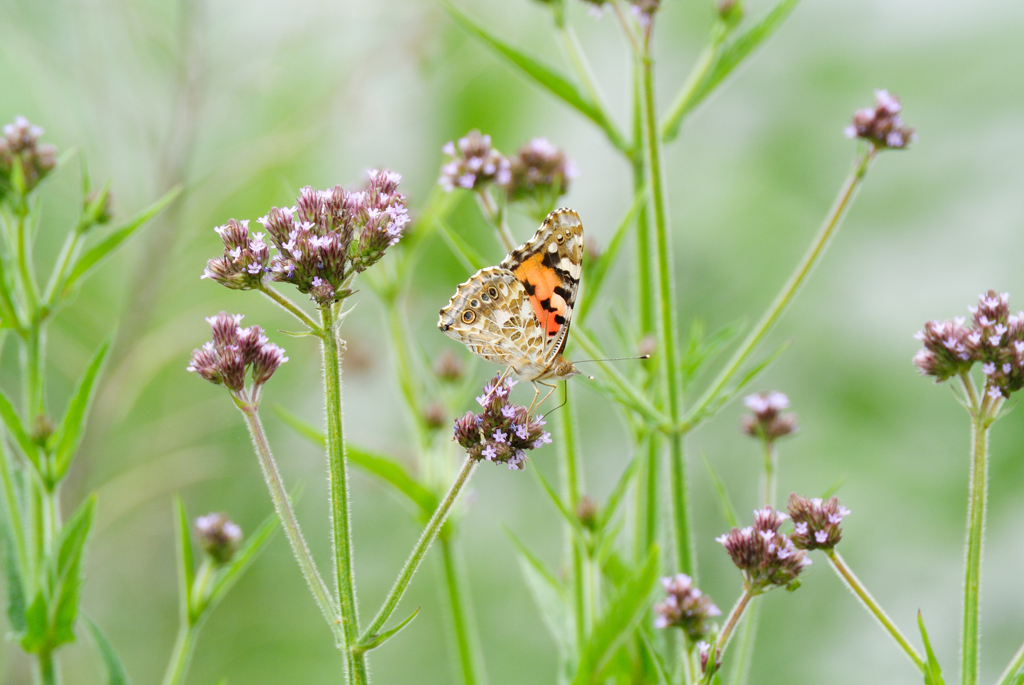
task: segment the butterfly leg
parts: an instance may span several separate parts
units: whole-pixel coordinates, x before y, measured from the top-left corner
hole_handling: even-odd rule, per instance
[[[532,414],[533,409],[535,406],[543,404],[557,388],[557,384],[551,384],[540,381],[534,381],[533,383],[535,390],[535,396],[534,401],[529,408],[528,412]],[[543,385],[550,389],[541,401],[538,403],[536,399],[540,391],[538,385]]]

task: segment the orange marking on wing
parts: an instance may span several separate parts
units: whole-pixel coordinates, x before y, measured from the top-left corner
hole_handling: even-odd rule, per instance
[[[564,317],[565,311],[564,301],[557,306],[551,299],[555,289],[561,282],[556,272],[543,264],[543,253],[537,253],[521,263],[514,272],[519,281],[528,285],[534,290],[530,298],[536,317],[542,328],[549,337],[556,336],[561,327],[555,317],[560,315]],[[550,311],[544,307],[543,302],[547,302],[549,306],[555,306],[556,311]]]

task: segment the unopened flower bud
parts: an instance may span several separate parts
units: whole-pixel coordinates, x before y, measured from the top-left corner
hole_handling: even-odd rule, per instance
[[[685,632],[691,643],[702,639],[710,631],[707,623],[710,618],[722,615],[721,611],[712,603],[710,599],[694,586],[692,578],[684,573],[662,578],[661,582],[667,594],[667,598],[653,607],[657,615],[654,625],[658,628],[679,627]]]
[[[698,648],[700,667],[702,673],[706,673],[710,659],[710,653],[712,648],[711,644],[705,641],[702,641],[697,643],[696,647]]]
[[[875,90],[876,103],[874,108],[857,110],[854,114],[852,123],[844,129],[846,136],[852,138],[856,137],[869,141],[877,148],[902,149],[917,138],[913,128],[903,124],[899,114],[902,108],[899,99],[885,90]]]
[[[796,416],[792,413],[786,414],[780,413],[789,406],[789,399],[785,394],[775,391],[746,396],[744,403],[753,414],[745,416],[741,419],[741,428],[744,433],[770,442],[780,437],[796,432],[797,428]]]
[[[216,564],[223,564],[229,562],[237,551],[243,537],[241,528],[222,513],[212,513],[195,518],[194,525],[200,545]]]
[[[112,195],[108,188],[92,191],[87,194],[84,201],[84,212],[85,216],[82,225],[87,228],[93,225],[102,225],[108,223],[113,216],[112,204],[113,200]]]
[[[57,150],[55,146],[47,144],[40,144],[38,140],[44,132],[41,127],[33,125],[23,116],[17,116],[13,122],[2,127],[2,138],[0,138],[0,201],[13,187],[12,173],[16,164],[20,166],[25,193],[31,192],[46,175],[57,165]]]
[[[33,442],[43,447],[55,430],[55,426],[52,418],[46,414],[40,414],[35,417],[30,436]]]
[[[448,419],[448,415],[443,405],[438,402],[431,402],[423,411],[423,420],[427,427],[435,431],[445,425]]]
[[[576,514],[577,518],[584,527],[589,530],[594,530],[597,524],[598,508],[593,499],[586,495],[582,495],[579,500],[576,507]]]
[[[787,509],[794,524],[794,533],[790,536],[793,542],[798,548],[807,550],[820,549],[831,550],[841,539],[842,533],[840,524],[845,516],[849,515],[850,511],[839,503],[837,498],[833,496],[827,501],[817,498],[809,499],[794,494],[790,494]]]
[[[463,377],[464,371],[464,365],[460,358],[450,351],[448,349],[436,358],[433,367],[435,375],[443,382],[450,383],[456,383]]]

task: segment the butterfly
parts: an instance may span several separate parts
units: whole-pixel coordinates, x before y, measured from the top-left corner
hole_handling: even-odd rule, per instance
[[[580,280],[584,249],[582,221],[574,210],[563,208],[551,211],[531,239],[509,253],[499,265],[483,268],[459,286],[447,306],[440,310],[438,326],[446,335],[465,344],[470,351],[488,361],[505,365],[521,379],[533,382],[536,390],[534,405],[539,393],[538,383],[554,389],[546,380],[564,380],[580,373],[563,355]]]

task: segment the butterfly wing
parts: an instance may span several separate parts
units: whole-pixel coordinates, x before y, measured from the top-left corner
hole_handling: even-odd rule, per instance
[[[512,273],[524,289],[544,338],[544,363],[547,367],[561,352],[565,345],[581,275],[584,249],[582,221],[574,210],[563,208],[551,212],[531,239],[513,251],[501,262],[500,266]]]
[[[544,369],[537,363],[542,357],[546,343],[544,332],[537,324],[531,299],[523,285],[509,270],[499,266],[484,268],[460,285],[447,306],[441,310],[438,326],[446,335],[465,344],[472,352],[489,361],[510,366],[522,377],[532,378],[540,374]]]

